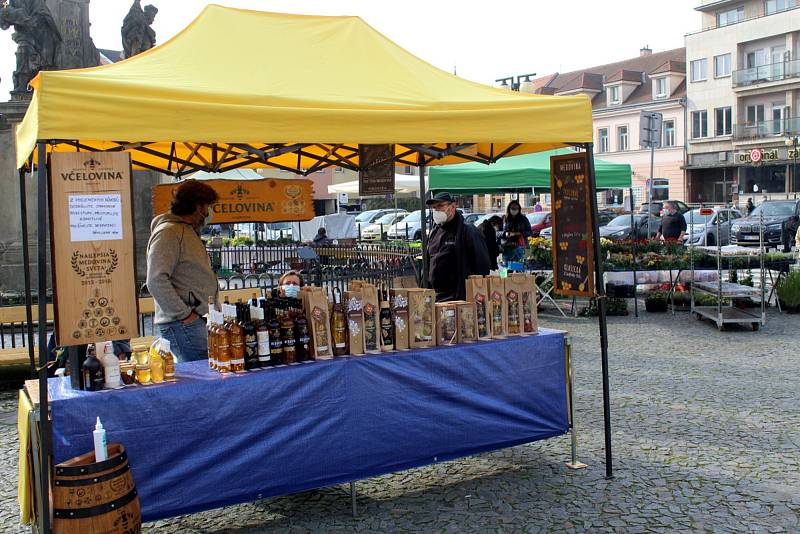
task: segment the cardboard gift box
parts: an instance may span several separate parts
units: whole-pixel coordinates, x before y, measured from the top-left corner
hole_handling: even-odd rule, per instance
[[[435,346],[435,292],[431,289],[408,289],[408,295],[409,317],[409,344],[410,348],[425,348]]]
[[[364,344],[364,326],[363,303],[362,293],[359,291],[344,291],[344,302],[347,321],[347,325],[349,345],[349,351],[351,355],[361,355],[365,353]]]
[[[327,296],[323,288],[307,286],[301,289],[301,297],[303,301],[305,313],[309,324],[309,331],[311,335],[311,350],[314,355],[315,359],[329,359],[333,358],[333,351],[331,334],[330,329],[330,320]]]
[[[474,302],[463,301],[455,303],[457,310],[458,332],[457,343],[471,343],[478,340],[477,333],[476,306]]]
[[[511,276],[515,281],[519,279],[521,287],[522,325],[523,323],[522,334],[527,335],[538,333],[537,290],[535,276],[527,273],[517,273]]]
[[[445,345],[453,345],[457,343],[458,333],[458,312],[456,302],[435,303],[436,329],[436,344],[440,346]]]
[[[498,276],[487,276],[489,293],[489,318],[491,337],[496,339],[506,337],[507,331],[507,308],[504,279]]]
[[[487,339],[491,338],[489,298],[489,294],[488,279],[477,275],[471,275],[466,281],[466,295],[467,301],[475,304],[476,308],[476,330],[478,339]]]
[[[395,326],[395,348],[398,350],[409,350],[409,334],[410,330],[409,321],[409,306],[408,289],[401,289],[397,288],[390,290],[391,308]]]
[[[504,285],[506,301],[506,331],[507,335],[519,335],[523,334],[523,295],[527,290],[529,286],[529,280],[527,275],[523,274],[510,274],[504,281]]]
[[[369,282],[357,280],[350,282],[349,286],[353,290],[357,290],[361,292],[362,297],[364,321],[364,350],[368,353],[375,353],[380,352],[380,322],[379,313],[380,313],[377,287]]]

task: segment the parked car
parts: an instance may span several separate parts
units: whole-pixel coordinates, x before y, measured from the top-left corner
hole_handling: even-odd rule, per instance
[[[743,216],[737,209],[714,207],[711,215],[702,215],[699,209],[694,209],[688,212],[683,215],[687,224],[687,229],[684,241],[698,246],[727,245],[730,243],[730,231],[732,223]],[[716,238],[719,232],[719,244]]]
[[[552,226],[552,219],[551,212],[534,212],[526,215],[531,225],[531,232],[532,237],[538,237],[541,231]]]
[[[648,217],[647,213],[638,213],[633,215],[634,224],[634,228],[631,227],[631,213],[623,213],[614,218],[606,225],[600,228],[600,236],[615,241],[619,241],[633,239],[645,239],[649,234],[649,237],[654,237],[660,224],[660,218],[657,217],[651,218],[650,230],[648,235]]]
[[[618,215],[615,212],[610,210],[602,210],[598,212],[598,226],[601,228],[606,225]],[[552,239],[552,226],[545,228],[540,232],[539,237],[548,239]]]
[[[504,215],[503,213],[499,212],[495,213],[489,213],[483,214],[473,222],[473,223],[476,227],[481,225],[484,221],[492,217],[493,216],[498,216],[502,219]]]
[[[764,242],[765,246],[783,246],[785,250],[789,250],[793,242],[800,223],[800,200],[773,200],[763,202],[748,216],[740,218],[731,225],[731,244],[743,246],[758,246],[760,241],[760,232],[762,217],[763,223]]]
[[[486,214],[482,213],[462,213],[465,223],[472,224],[474,224]]]
[[[374,223],[362,230],[361,235],[361,240],[382,240],[386,235],[392,225],[404,219],[408,214],[408,212],[404,210],[398,210],[386,214],[376,220]]]
[[[655,215],[660,215],[666,202],[670,202],[674,203],[680,213],[684,213],[688,212],[690,208],[683,202],[675,200],[666,200],[662,201],[652,201],[651,212]],[[648,203],[644,202],[640,205],[639,213],[647,213],[647,209]]]
[[[417,210],[410,213],[400,222],[395,223],[388,229],[387,234],[388,239],[392,240],[405,239],[412,239],[417,240],[421,239],[421,211]]]
[[[385,209],[377,209],[364,211],[355,217],[355,223],[357,231],[361,231],[365,229],[370,225],[376,222],[381,217],[387,214],[396,211],[392,208]]]

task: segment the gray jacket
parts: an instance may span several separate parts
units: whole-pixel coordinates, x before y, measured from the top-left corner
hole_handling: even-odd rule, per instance
[[[151,231],[147,251],[147,287],[155,302],[154,324],[162,324],[184,319],[191,314],[192,310],[202,316],[208,311],[208,297],[213,296],[216,303],[218,291],[217,277],[211,268],[210,261],[204,244],[191,225],[183,222],[181,218],[170,213],[155,216],[151,224]]]

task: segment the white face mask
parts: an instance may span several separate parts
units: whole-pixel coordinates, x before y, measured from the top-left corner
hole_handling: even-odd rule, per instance
[[[448,216],[446,212],[442,211],[434,210],[432,215],[434,223],[438,225],[441,225],[448,221],[447,220]]]

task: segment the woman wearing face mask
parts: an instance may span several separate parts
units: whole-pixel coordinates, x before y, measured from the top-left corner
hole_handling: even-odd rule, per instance
[[[531,235],[531,228],[530,223],[526,216],[522,213],[521,207],[518,201],[514,200],[508,204],[501,242],[504,262],[507,264],[513,261],[522,261],[524,258],[527,240]]]
[[[176,189],[170,211],[154,218],[151,224],[151,234],[147,249],[147,287],[155,302],[154,323],[160,335],[170,341],[172,350],[180,362],[208,358],[206,328],[202,316],[208,312],[208,296],[217,299],[218,289],[217,277],[212,269],[205,245],[198,235],[208,220],[212,206],[218,199],[217,193],[208,185],[195,180],[187,180]]]
[[[279,280],[279,293],[281,297],[290,298],[298,298],[300,293],[300,289],[304,284],[302,278],[298,272],[293,270],[291,270],[284,273]]]

